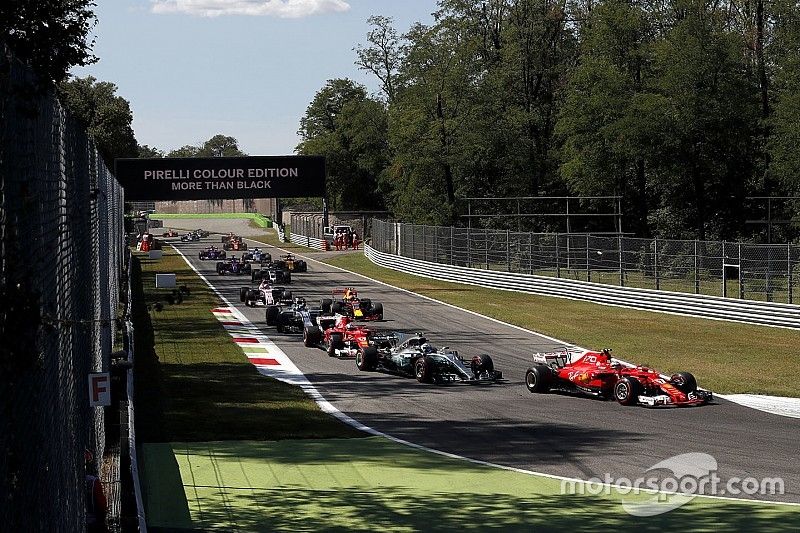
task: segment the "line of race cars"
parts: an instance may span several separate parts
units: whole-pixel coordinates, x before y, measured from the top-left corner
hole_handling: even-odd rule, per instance
[[[377,329],[355,321],[382,321],[384,317],[383,305],[368,298],[362,298],[353,287],[332,290],[331,298],[323,298],[318,305],[312,305],[302,297],[297,297],[285,285],[291,283],[293,273],[307,272],[308,264],[289,253],[272,262],[271,255],[256,248],[240,259],[233,257],[217,264],[218,274],[251,274],[251,281],[259,285],[240,287],[240,301],[249,307],[264,306],[266,325],[283,334],[302,334],[304,346],[311,348],[323,348],[330,357],[354,359],[359,371],[378,371],[417,379],[420,383],[495,383],[503,380],[503,373],[495,369],[491,356],[486,354],[477,355],[467,360],[450,347],[435,347],[422,332],[411,334]],[[565,348],[559,351],[533,354],[533,365],[526,370],[525,385],[530,393],[556,392],[615,400],[622,405],[665,406],[693,406],[706,404],[713,400],[713,393],[699,387],[693,375],[685,371],[666,376],[652,369],[623,362],[612,357],[609,349],[586,352]],[[200,252],[200,259],[225,259],[225,252],[211,247]]]

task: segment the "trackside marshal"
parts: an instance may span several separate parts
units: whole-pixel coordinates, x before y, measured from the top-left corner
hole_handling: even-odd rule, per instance
[[[316,156],[255,156],[228,158],[180,158],[116,159],[115,164],[115,175],[124,189],[126,201],[219,199],[288,197],[320,197],[325,195],[325,158]]]

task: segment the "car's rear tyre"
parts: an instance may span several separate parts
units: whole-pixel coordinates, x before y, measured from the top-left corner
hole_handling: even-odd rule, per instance
[[[281,292],[281,299],[285,301],[292,301],[293,297],[293,295],[291,291],[285,290]]]
[[[343,337],[342,334],[336,333],[331,333],[327,349],[327,352],[330,357],[336,357],[336,350],[344,347]]]
[[[240,290],[240,302],[245,302],[247,299],[248,294],[251,288],[247,287],[241,287]]]
[[[536,365],[526,370],[525,382],[527,390],[532,393],[545,393],[549,391],[551,379],[551,370],[548,366],[542,365]]]
[[[324,299],[322,300],[321,301],[321,309],[323,313],[328,314],[331,312],[332,299]]]
[[[377,317],[378,320],[383,320],[384,315],[383,314],[383,307],[381,303],[374,303],[372,309],[372,314]]]
[[[278,333],[285,333],[289,324],[289,320],[287,315],[283,313],[280,313],[277,318],[276,329]]]
[[[672,375],[669,381],[678,389],[686,394],[697,390],[697,383],[695,378],[690,372],[679,372]]]
[[[266,307],[266,324],[269,326],[273,326],[277,324],[277,322],[280,310],[278,306],[271,305]]]
[[[417,359],[414,366],[415,376],[418,382],[423,383],[432,383],[434,379],[433,373],[434,365],[432,358],[425,356]]]
[[[377,368],[378,358],[378,351],[376,347],[370,346],[358,351],[356,355],[356,365],[359,370],[364,371],[372,371]]]
[[[224,264],[220,262],[219,261],[216,265],[216,270],[219,275],[223,274]]]
[[[641,391],[641,385],[639,381],[634,378],[627,377],[623,377],[616,382],[613,389],[613,397],[622,405],[627,406],[636,405]]]
[[[303,340],[304,346],[308,347],[312,347],[317,346],[320,342],[322,337],[322,333],[321,329],[315,326],[305,326],[303,333]]]

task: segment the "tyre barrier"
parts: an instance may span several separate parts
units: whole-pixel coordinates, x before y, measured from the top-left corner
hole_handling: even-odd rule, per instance
[[[590,282],[517,273],[479,269],[412,259],[378,251],[365,244],[364,255],[375,264],[410,274],[446,281],[504,290],[551,296],[648,311],[793,329],[800,329],[800,305],[755,301],[639,288],[623,287]]]

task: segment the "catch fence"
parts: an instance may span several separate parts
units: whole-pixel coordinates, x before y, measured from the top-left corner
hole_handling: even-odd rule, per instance
[[[372,221],[371,245],[375,250],[408,258],[450,265],[594,282],[634,288],[645,288],[780,303],[797,303],[800,298],[800,246],[791,244],[769,245],[716,241],[644,239],[620,235],[606,236],[575,234],[534,233],[419,225],[376,220]]]
[[[0,523],[6,531],[85,531],[85,449],[93,452],[95,469],[100,467],[105,447],[105,416],[103,408],[89,406],[88,373],[109,370],[111,353],[121,342],[119,326],[120,277],[123,265],[123,192],[86,134],[85,128],[68,115],[52,92],[32,92],[33,75],[0,44],[0,291],[0,404],[3,410],[0,419]]]

